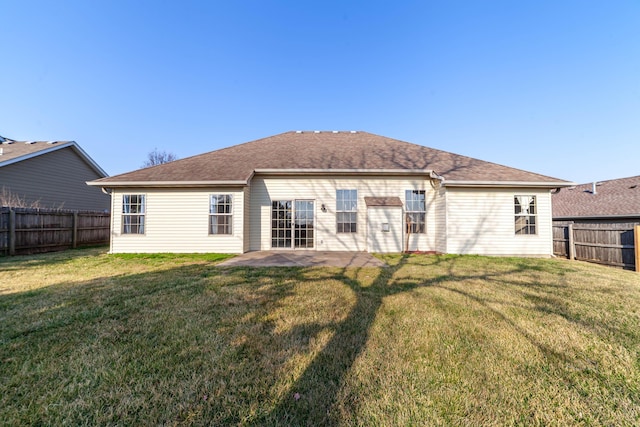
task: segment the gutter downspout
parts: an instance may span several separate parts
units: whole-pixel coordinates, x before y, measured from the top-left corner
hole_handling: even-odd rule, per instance
[[[442,176],[433,171],[430,171],[429,174],[430,181],[432,188],[436,189],[440,187],[444,184],[445,180],[446,179]],[[439,181],[437,186],[433,184],[435,180]]]

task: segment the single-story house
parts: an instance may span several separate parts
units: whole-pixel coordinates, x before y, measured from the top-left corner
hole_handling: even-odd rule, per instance
[[[86,181],[107,177],[107,173],[74,141],[17,141],[0,136],[0,195],[8,199],[18,199],[27,205],[37,204],[38,207],[63,209],[105,211],[110,208],[110,197],[102,192],[100,188],[87,187]]]
[[[297,250],[399,252],[403,250],[461,254],[552,256],[551,190],[573,184],[562,180],[360,131],[292,131],[164,164],[89,182],[110,192],[112,196],[111,252],[214,252],[237,253],[259,250]]]
[[[640,176],[630,177],[590,183],[570,187],[553,194],[553,221],[570,221],[578,223],[583,223],[640,222]]]

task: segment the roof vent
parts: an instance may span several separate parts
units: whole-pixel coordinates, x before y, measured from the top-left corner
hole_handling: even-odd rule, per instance
[[[58,143],[58,141],[48,141],[47,144],[51,144],[50,145]]]
[[[334,134],[336,134],[340,132],[335,130],[331,132]]]
[[[30,145],[35,143],[37,141],[25,141],[25,145],[26,144]]]
[[[352,134],[356,134],[358,132],[354,130],[353,130],[349,132]]]
[[[295,131],[296,134],[300,134],[304,133],[300,130]]]
[[[319,134],[320,132],[321,131],[317,130],[313,132],[316,134]]]

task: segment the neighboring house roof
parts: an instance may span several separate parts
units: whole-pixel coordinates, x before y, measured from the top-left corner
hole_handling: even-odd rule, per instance
[[[270,174],[320,174],[324,175],[359,174],[424,174],[435,178],[443,176],[445,185],[486,185],[490,186],[527,185],[553,188],[573,184],[566,181],[398,140],[360,131],[292,131],[160,165],[90,182],[89,184],[107,187],[140,185],[145,186],[156,186],[243,185],[247,184],[255,173]]]
[[[99,175],[106,178],[108,175],[75,141],[16,141],[9,139],[0,137],[0,167],[6,166],[38,156],[62,149],[69,148],[73,150]]]
[[[593,183],[583,184],[561,190],[552,196],[553,219],[617,217],[640,217],[640,176],[631,177],[597,182],[595,195],[593,191]]]

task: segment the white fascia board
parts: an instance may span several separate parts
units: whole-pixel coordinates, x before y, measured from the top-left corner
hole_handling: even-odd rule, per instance
[[[455,181],[445,180],[442,184],[446,187],[478,187],[483,188],[498,187],[502,188],[515,187],[542,188],[547,188],[551,189],[576,185],[575,183],[563,181],[557,182],[537,182],[515,181]]]
[[[104,177],[110,176],[78,145],[75,141],[70,141],[72,146],[90,166],[92,166],[96,172]]]
[[[96,186],[106,188],[131,187],[160,188],[192,188],[215,187],[245,186],[249,183],[246,181],[133,181],[111,182],[103,182],[99,180],[94,181],[87,181],[86,184],[90,186]]]

